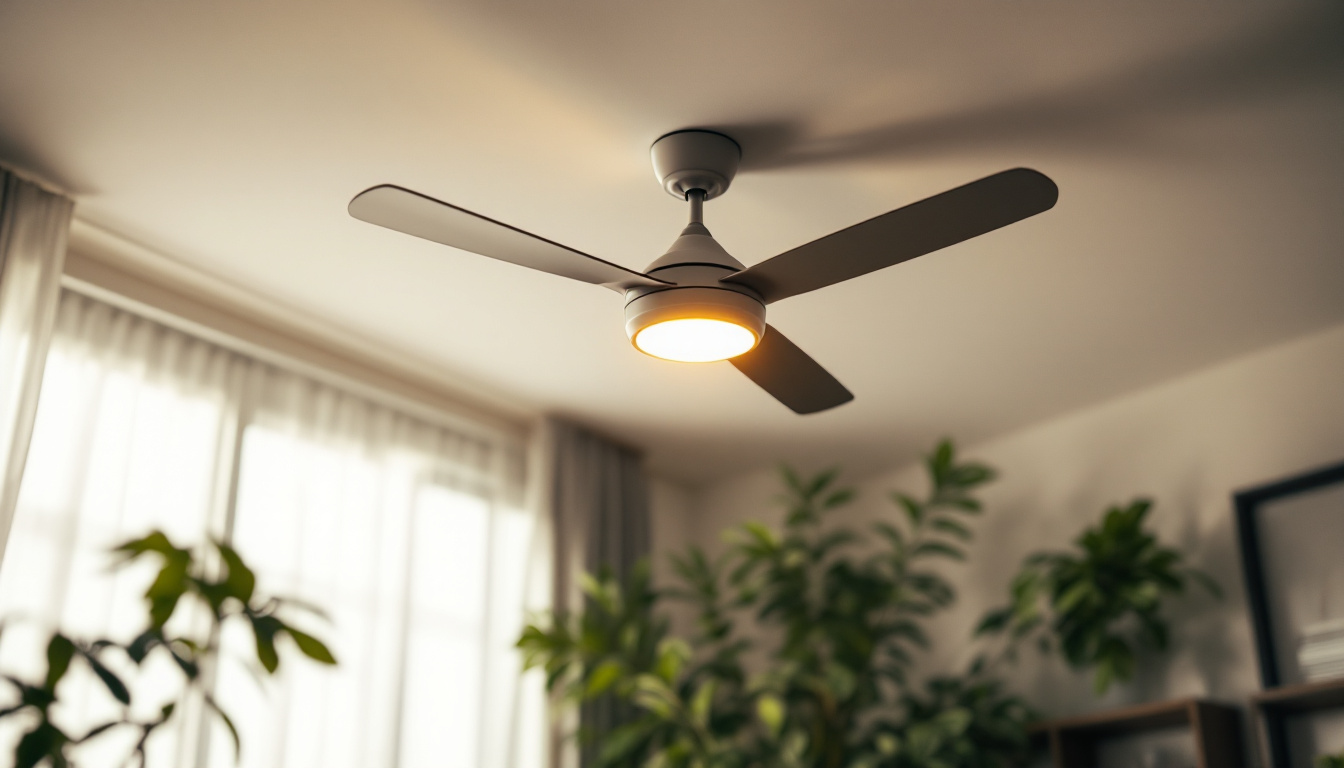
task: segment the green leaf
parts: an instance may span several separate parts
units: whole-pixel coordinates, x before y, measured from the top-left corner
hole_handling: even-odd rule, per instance
[[[612,591],[608,589],[604,579],[587,572],[579,574],[579,582],[582,592],[610,614],[619,613],[619,609],[613,598]]]
[[[578,575],[579,585],[583,593],[587,596],[595,599],[600,596],[603,590],[601,585],[597,578],[591,573],[587,572],[583,572]]]
[[[878,752],[887,757],[893,756],[899,752],[901,748],[901,742],[898,736],[888,733],[883,733],[876,737],[875,741]]]
[[[787,465],[780,465],[780,472],[786,486],[798,496],[805,496],[804,484],[801,478],[793,468]]]
[[[255,574],[244,562],[238,553],[231,547],[219,542],[216,546],[227,568],[228,573],[224,584],[228,589],[228,593],[245,604],[250,603],[254,594],[256,581]]]
[[[145,596],[150,603],[150,616],[153,627],[164,627],[175,611],[176,607],[188,588],[188,577],[189,559],[174,557],[166,560],[155,580],[146,591]]]
[[[748,534],[749,538],[759,544],[760,551],[767,553],[775,551],[779,543],[773,531],[763,524],[755,521],[751,521],[742,525],[741,529]]]
[[[651,725],[647,720],[640,720],[616,728],[603,736],[598,758],[598,765],[612,765],[621,764],[649,738]]]
[[[952,441],[946,438],[941,441],[932,454],[928,457],[927,462],[930,472],[934,479],[936,485],[943,485],[949,470],[953,464],[955,449]]]
[[[950,507],[960,511],[973,514],[977,514],[981,512],[983,508],[981,502],[976,499],[969,497],[939,497],[938,502],[939,506]]]
[[[1102,659],[1097,662],[1094,672],[1093,683],[1094,693],[1099,696],[1105,693],[1113,681],[1115,676],[1115,672],[1109,659]]]
[[[914,558],[930,555],[938,555],[961,561],[967,559],[963,550],[942,542],[930,541],[917,545],[911,552],[909,557]]]
[[[838,663],[828,664],[825,670],[825,678],[826,684],[835,700],[842,701],[849,699],[856,689],[857,681],[853,671]]]
[[[81,651],[81,654],[94,672],[113,696],[124,705],[130,705],[131,697],[127,688],[117,675],[112,672],[92,653]]]
[[[83,736],[77,739],[72,739],[70,743],[75,744],[85,743],[116,726],[124,724],[123,721],[111,721],[99,725],[91,729]]]
[[[112,552],[124,555],[121,563],[125,563],[147,553],[158,553],[163,559],[163,565],[157,577],[147,590],[144,596],[150,604],[151,620],[156,627],[161,627],[168,621],[187,588],[187,576],[192,563],[191,551],[174,546],[164,533],[156,530],[144,537],[127,541],[114,548]]]
[[[300,599],[292,597],[272,597],[271,600],[277,607],[291,608],[300,610],[311,614],[318,618],[327,621],[331,620],[329,614],[322,608],[310,602]]]
[[[879,522],[874,524],[874,529],[884,538],[890,542],[894,550],[898,553],[903,552],[905,547],[905,538],[899,529],[887,522]]]
[[[1096,589],[1091,581],[1081,581],[1071,587],[1055,600],[1053,606],[1059,613],[1067,613],[1072,610],[1079,604],[1091,596]]]
[[[45,758],[63,759],[64,745],[68,740],[58,728],[47,721],[43,721],[21,738],[15,750],[15,768],[33,768]]]
[[[45,683],[46,689],[54,693],[57,685],[67,672],[76,649],[74,643],[68,638],[61,634],[57,633],[50,638],[46,651],[48,667]]]
[[[670,718],[679,705],[680,701],[666,683],[655,675],[641,674],[635,677],[632,699],[639,705],[661,717]]]
[[[125,649],[128,656],[138,665],[142,663],[151,649],[163,641],[162,631],[152,627],[139,634]]]
[[[898,492],[891,495],[892,500],[900,506],[913,526],[917,528],[922,524],[924,512],[923,506],[918,502],[909,496]]]
[[[569,671],[570,667],[569,663],[559,663],[553,666],[547,665],[547,675],[545,683],[545,689],[549,692],[554,692],[564,675]]]
[[[696,690],[691,702],[689,710],[692,717],[696,723],[703,727],[708,723],[714,696],[717,686],[717,681],[711,678],[702,682]]]
[[[973,719],[973,715],[971,711],[963,707],[958,707],[941,712],[934,721],[943,731],[947,736],[955,738],[960,736],[967,730]]]
[[[301,652],[310,659],[328,665],[336,665],[337,661],[326,645],[314,637],[285,623],[283,629],[294,641]]]
[[[679,674],[684,663],[692,657],[692,650],[686,642],[678,638],[668,638],[659,643],[658,652],[657,674],[665,681],[670,684],[674,682]]]
[[[822,501],[821,506],[824,510],[829,510],[846,504],[853,500],[856,495],[854,489],[845,488],[833,492]]]
[[[187,592],[194,592],[206,600],[214,616],[222,618],[225,613],[225,604],[230,596],[230,589],[225,582],[214,583],[205,579],[188,576],[187,581]]]
[[[942,729],[933,723],[916,723],[908,728],[906,737],[907,745],[907,751],[913,760],[917,763],[931,759],[941,747],[945,739]]]
[[[785,711],[783,703],[778,697],[771,694],[763,694],[757,698],[757,715],[773,738],[778,738],[784,721]]]
[[[802,495],[806,500],[811,501],[815,499],[819,494],[832,484],[839,474],[839,469],[833,468],[822,472],[812,478],[802,490]]]
[[[193,643],[182,638],[178,638],[164,644],[173,660],[189,680],[196,680],[200,672],[199,666],[194,658],[200,653]]]
[[[1012,607],[1005,607],[988,612],[982,619],[973,632],[973,636],[977,637],[988,634],[995,634],[1002,631],[1013,617],[1014,612]]]
[[[951,474],[951,482],[962,488],[969,488],[992,480],[995,476],[994,471],[986,466],[978,464],[965,464],[955,468]]]
[[[279,665],[279,657],[276,650],[275,641],[276,634],[281,630],[283,626],[280,621],[270,616],[251,616],[256,643],[257,659],[268,673],[274,674]]]
[[[155,552],[169,558],[179,555],[184,552],[173,545],[166,535],[161,530],[154,530],[142,538],[128,540],[114,547],[112,551],[124,554],[130,559],[149,552]]]
[[[589,698],[596,697],[611,687],[621,676],[624,670],[624,666],[618,659],[608,659],[597,666],[588,677],[584,695]]]
[[[951,535],[963,541],[969,541],[973,536],[969,527],[957,520],[947,517],[941,517],[934,520],[931,524],[932,529]]]
[[[1096,658],[1097,665],[1094,680],[1094,690],[1099,695],[1105,692],[1113,682],[1129,680],[1133,676],[1134,666],[1134,657],[1132,649],[1120,637],[1110,636],[1103,641],[1097,651]]]

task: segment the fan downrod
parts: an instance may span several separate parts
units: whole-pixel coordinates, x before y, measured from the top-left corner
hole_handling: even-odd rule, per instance
[[[667,192],[678,199],[689,200],[691,190],[703,190],[703,200],[710,200],[726,192],[738,169],[741,157],[741,147],[731,138],[718,132],[696,129],[689,129],[669,133],[659,138],[651,147],[651,157],[656,177]]]

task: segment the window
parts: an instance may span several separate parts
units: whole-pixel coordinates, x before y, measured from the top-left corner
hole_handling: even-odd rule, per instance
[[[523,696],[513,639],[522,625],[534,524],[521,504],[521,448],[504,437],[430,424],[297,374],[290,373],[69,292],[62,299],[14,528],[0,575],[0,616],[27,615],[36,621],[6,633],[0,645],[0,669],[36,676],[45,666],[40,645],[43,630],[58,625],[78,635],[127,638],[138,629],[139,598],[153,571],[142,569],[108,577],[108,546],[158,526],[181,542],[199,542],[212,535],[230,539],[257,570],[260,588],[323,606],[331,621],[305,624],[329,642],[341,665],[333,671],[292,657],[275,678],[260,679],[245,668],[252,637],[242,626],[225,633],[215,692],[243,733],[242,766],[401,766],[522,766],[538,762],[540,739],[539,696]],[[201,713],[177,717],[178,729],[154,738],[150,766],[233,766],[232,742]],[[67,722],[93,726],[115,712],[115,705],[91,680],[75,679],[62,691],[72,704]],[[110,765],[128,746],[111,737],[92,743],[81,765]],[[134,691],[137,702],[176,696],[167,668]],[[11,748],[20,730],[0,724],[0,750]],[[519,728],[535,726],[537,737],[520,745]]]

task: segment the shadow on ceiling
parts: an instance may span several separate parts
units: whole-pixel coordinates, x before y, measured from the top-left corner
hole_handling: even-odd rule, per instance
[[[1258,100],[1329,83],[1339,84],[1338,94],[1344,90],[1344,3],[1334,2],[1303,10],[1287,22],[1265,28],[1232,43],[1154,61],[1134,69],[1030,98],[841,135],[822,136],[810,134],[803,119],[793,119],[707,126],[735,137],[743,146],[742,170],[760,171],[918,157],[985,147],[1020,146],[1080,147],[1095,151],[1098,146],[1122,146],[1142,143],[1155,117]]]

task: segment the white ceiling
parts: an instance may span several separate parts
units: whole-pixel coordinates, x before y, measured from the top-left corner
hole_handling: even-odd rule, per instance
[[[81,217],[212,275],[452,374],[464,386],[487,389],[524,408],[562,412],[647,448],[655,470],[698,482],[781,459],[870,469],[948,434],[976,440],[1344,320],[1344,6],[1337,2],[782,2],[775,0],[652,2],[170,2],[60,3],[14,0],[0,4],[0,158],[76,193]],[[744,167],[728,196],[707,205],[707,223],[723,245],[748,265],[852,223],[1007,167],[1033,166],[1056,179],[1062,196],[1052,212],[919,260],[770,307],[771,320],[855,392],[856,402],[817,416],[795,417],[726,364],[686,367],[637,354],[623,337],[620,298],[610,292],[436,246],[347,218],[348,198],[377,182],[405,185],[636,269],[655,259],[679,232],[686,211],[654,183],[646,148],[660,133],[691,126],[723,128],[744,144]]]

